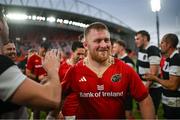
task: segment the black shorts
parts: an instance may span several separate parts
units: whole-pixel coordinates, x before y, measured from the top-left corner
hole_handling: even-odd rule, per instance
[[[164,104],[163,103],[164,117],[167,119],[180,119],[180,107],[170,107]]]
[[[159,88],[151,88],[149,89],[149,93],[152,99],[155,109],[155,112],[157,116],[158,109],[161,101],[162,91],[162,87],[157,87]]]

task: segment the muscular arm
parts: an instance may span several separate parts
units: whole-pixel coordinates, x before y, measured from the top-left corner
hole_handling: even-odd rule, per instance
[[[50,81],[43,85],[37,83],[33,81],[28,78],[21,84],[13,95],[11,99],[11,101],[17,104],[23,105],[27,105],[35,108],[42,109],[55,109],[59,107],[61,96],[61,91],[59,83],[55,82],[58,81],[59,81],[59,79],[54,77],[48,79],[50,80]]]
[[[149,94],[145,99],[139,102],[141,114],[143,119],[155,119],[155,112],[153,103],[151,98]]]
[[[159,72],[159,65],[150,65],[150,74],[155,75],[157,76]],[[146,86],[149,87],[152,83],[152,81],[147,81]]]
[[[40,109],[56,109],[60,106],[61,96],[61,86],[59,82],[58,72],[59,62],[57,59],[57,56],[59,56],[54,53],[56,52],[50,51],[52,52],[48,52],[45,59],[44,68],[46,69],[48,76],[48,82],[42,85],[37,83],[33,81],[28,78],[26,78],[22,84],[18,87],[12,96],[11,99],[12,102],[22,105],[26,105]]]
[[[154,80],[158,82],[165,87],[170,90],[177,90],[177,89],[180,85],[180,77],[179,76],[171,75],[170,74],[169,80],[164,80],[159,78],[155,76],[153,76],[149,79],[148,77],[149,80]]]

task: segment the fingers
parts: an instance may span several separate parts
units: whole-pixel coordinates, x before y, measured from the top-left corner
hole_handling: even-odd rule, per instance
[[[48,51],[45,56],[45,59],[53,59],[51,58],[56,59],[59,61],[60,59],[60,51],[57,49],[53,49],[49,51]]]
[[[46,71],[51,68],[51,70],[54,68],[59,68],[59,65],[60,61],[59,63],[60,60],[59,56],[60,52],[56,49],[51,49],[53,50],[48,51],[45,56],[44,62],[43,63],[44,67],[46,70]]]

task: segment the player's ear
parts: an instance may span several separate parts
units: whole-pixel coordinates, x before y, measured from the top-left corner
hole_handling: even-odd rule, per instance
[[[87,49],[87,40],[85,39],[83,43],[84,48]]]

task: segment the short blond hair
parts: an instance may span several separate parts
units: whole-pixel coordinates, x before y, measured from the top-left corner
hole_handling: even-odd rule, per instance
[[[101,30],[105,30],[109,31],[108,28],[104,23],[100,22],[95,22],[91,24],[84,30],[84,37],[86,37],[90,31],[92,29]]]

